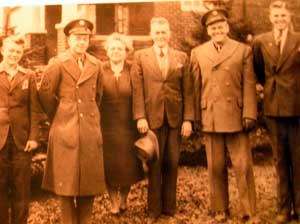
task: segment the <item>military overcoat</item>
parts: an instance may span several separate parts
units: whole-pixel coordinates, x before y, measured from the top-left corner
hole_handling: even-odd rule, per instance
[[[192,50],[191,55],[191,64],[190,68],[191,72],[194,76],[195,90],[195,107],[196,119],[202,121],[203,131],[207,132],[230,133],[242,131],[242,122],[243,118],[256,119],[257,115],[256,88],[256,78],[253,70],[252,55],[251,47],[228,38],[219,54],[214,46],[212,41],[209,41]]]
[[[45,70],[39,94],[42,105],[51,120],[51,125],[49,137],[46,168],[44,175],[42,187],[59,195],[70,196],[74,196],[95,195],[103,192],[105,188],[103,161],[102,138],[100,123],[100,117],[99,106],[101,101],[102,91],[102,79],[100,69],[100,63],[97,59],[87,53],[82,72],[75,59],[68,49],[66,52],[50,60],[49,64]]]

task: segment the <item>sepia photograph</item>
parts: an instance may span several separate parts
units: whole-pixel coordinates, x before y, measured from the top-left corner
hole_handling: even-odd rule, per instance
[[[23,1],[14,0],[0,4],[0,224],[231,224],[300,224],[300,98],[300,0],[146,0],[142,1],[132,0],[60,0]]]

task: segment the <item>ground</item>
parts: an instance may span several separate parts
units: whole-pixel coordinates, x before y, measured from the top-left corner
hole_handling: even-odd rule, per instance
[[[199,224],[214,223],[208,214],[209,209],[207,168],[200,166],[189,167],[182,166],[179,170],[177,193],[177,212],[174,218],[162,217],[155,223],[162,224],[168,223],[175,224]],[[97,197],[94,203],[93,219],[93,223],[110,224],[140,224],[151,223],[145,212],[147,195],[147,181],[145,180],[132,187],[128,200],[128,210],[118,216],[114,216],[109,213],[109,203],[107,194]],[[256,184],[257,204],[257,214],[261,219],[261,223],[273,223],[276,210],[276,177],[274,167],[269,163],[254,166],[254,171]],[[57,198],[55,196],[35,190],[33,196],[30,207],[30,215],[28,224],[56,224],[60,223],[59,218],[59,206]],[[239,206],[238,199],[238,194],[233,170],[229,169],[230,210],[231,214],[230,218],[226,223],[233,224],[243,223],[237,218]]]

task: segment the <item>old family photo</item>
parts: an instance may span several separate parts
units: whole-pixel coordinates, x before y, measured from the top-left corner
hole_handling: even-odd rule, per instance
[[[1,6],[0,11],[1,47],[0,84],[0,224],[29,224],[152,223],[193,224],[212,223],[300,223],[300,102],[298,98],[300,90],[300,2],[296,0],[184,0],[180,1],[114,2],[65,2]]]

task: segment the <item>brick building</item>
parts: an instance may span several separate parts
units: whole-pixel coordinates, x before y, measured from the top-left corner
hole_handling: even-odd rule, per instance
[[[95,25],[95,31],[91,49],[101,60],[105,55],[102,47],[102,43],[109,34],[116,31],[130,35],[134,41],[134,48],[138,49],[146,46],[150,46],[152,42],[149,36],[149,25],[150,19],[154,16],[164,16],[169,20],[172,32],[171,45],[176,48],[182,48],[182,41],[187,40],[193,41],[191,35],[196,26],[194,13],[200,14],[205,12],[204,3],[208,8],[212,3],[221,2],[217,0],[183,0],[179,1],[172,1],[124,3],[79,4],[63,5],[35,6],[14,7],[9,15],[10,26],[22,31],[26,33],[27,41],[27,46],[33,48],[39,48],[32,56],[36,64],[46,64],[49,58],[66,49],[66,38],[62,30],[65,24],[72,19],[79,18],[85,18],[91,20]],[[249,20],[253,25],[255,34],[264,32],[270,29],[270,25],[268,19],[268,6],[271,0],[222,0],[231,2],[232,6],[231,16],[237,19]],[[300,0],[289,0],[293,6],[294,12],[294,29],[300,31]],[[9,8],[5,7],[0,10],[0,18],[3,22],[7,21],[7,13],[5,14]]]

